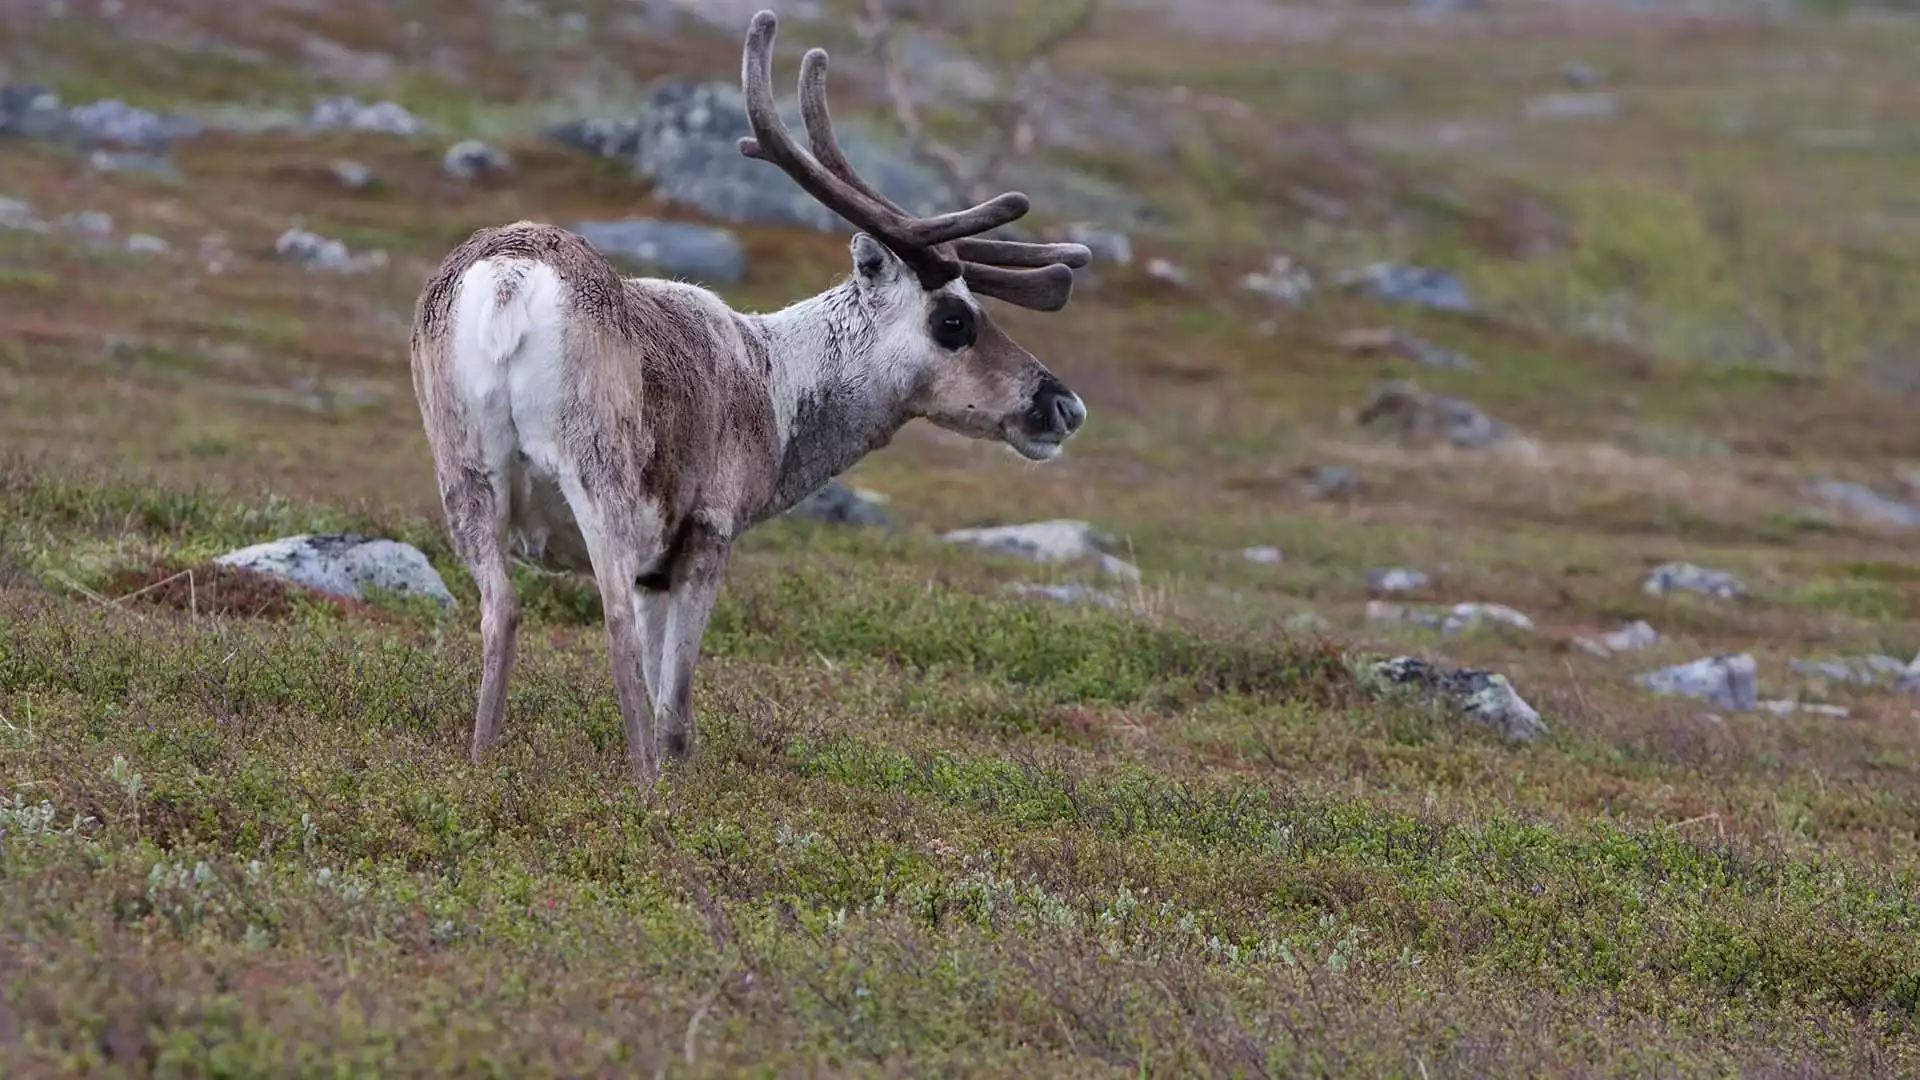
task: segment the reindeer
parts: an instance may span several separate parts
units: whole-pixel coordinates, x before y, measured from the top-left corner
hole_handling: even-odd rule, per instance
[[[1031,461],[1052,460],[1087,418],[1082,400],[995,324],[980,301],[984,296],[1042,312],[1060,310],[1091,253],[1084,245],[1011,242],[980,235],[1025,216],[1030,200],[1014,191],[944,216],[913,216],[858,176],[837,144],[826,102],[827,53],[817,47],[804,55],[799,82],[807,150],[778,117],[772,74],[774,13],[760,11],[748,28],[741,71],[751,131],[739,151],[774,165],[855,227],[850,279],[771,314],[736,312],[707,289],[679,281],[623,277],[581,237],[559,227],[525,220],[476,232],[448,255],[418,297],[410,350],[412,377],[451,539],[480,592],[483,661],[471,746],[474,761],[498,744],[521,613],[509,575],[510,557],[553,571],[591,573],[597,585],[631,774],[646,786],[659,776],[661,740],[668,760],[686,760],[693,748],[692,673],[733,544],[746,530],[786,510],[919,418],[978,440],[997,440]]]

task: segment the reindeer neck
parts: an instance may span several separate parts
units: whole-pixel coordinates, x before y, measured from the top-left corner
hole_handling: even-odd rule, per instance
[[[764,518],[783,512],[872,451],[886,444],[907,420],[907,390],[875,376],[877,329],[850,282],[773,313],[748,317],[766,341],[771,372],[769,390],[776,419],[776,476],[772,497],[760,516]]]

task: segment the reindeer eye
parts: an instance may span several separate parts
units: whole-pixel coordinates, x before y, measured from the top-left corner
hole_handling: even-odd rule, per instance
[[[941,297],[935,304],[930,317],[930,335],[936,344],[944,349],[957,351],[973,344],[977,335],[976,317],[972,309],[962,301],[952,297]]]

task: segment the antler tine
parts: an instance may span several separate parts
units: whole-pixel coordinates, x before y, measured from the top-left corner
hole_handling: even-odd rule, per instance
[[[963,275],[970,290],[976,294],[993,297],[1028,309],[1046,312],[1058,311],[1068,303],[1074,281],[1073,270],[1068,266],[1057,262],[1037,269],[1013,269],[962,261]]]
[[[1035,243],[970,238],[954,241],[955,254],[963,260],[1002,267],[1043,267],[1058,263],[1076,269],[1090,265],[1093,255],[1086,245],[1075,243]]]
[[[813,156],[833,175],[860,194],[907,220],[914,241],[929,247],[986,232],[1026,215],[1031,203],[1023,194],[1011,191],[964,210],[922,219],[899,205],[859,175],[837,142],[827,100],[826,89],[829,59],[825,49],[813,48],[804,55],[799,76],[799,93],[803,120]]]
[[[739,140],[741,154],[777,165],[819,202],[880,241],[914,269],[924,288],[934,289],[959,276],[958,260],[942,257],[912,234],[912,221],[896,209],[875,202],[827,170],[793,138],[779,115],[772,79],[772,47],[778,20],[772,12],[764,9],[752,18],[743,52],[742,77],[746,113],[755,136]]]
[[[814,156],[831,172],[866,196],[904,216],[911,216],[907,210],[881,192],[859,175],[838,145],[826,98],[828,55],[824,49],[812,48],[803,56],[800,72],[800,100],[803,124]]]

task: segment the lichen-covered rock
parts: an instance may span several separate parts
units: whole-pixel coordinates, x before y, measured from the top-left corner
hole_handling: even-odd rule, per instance
[[[426,126],[401,105],[388,100],[369,104],[348,96],[331,96],[316,100],[303,125],[310,131],[338,130],[412,136],[424,135]]]
[[[342,241],[321,236],[308,230],[295,227],[286,231],[275,242],[275,252],[282,259],[314,270],[338,273],[352,273],[385,266],[388,260],[384,251],[378,250],[361,253],[352,253]]]
[[[1789,670],[1802,676],[1837,683],[1864,686],[1874,686],[1897,679],[1906,673],[1909,663],[1898,658],[1881,654],[1866,655],[1823,660],[1793,659],[1788,661]]]
[[[1510,438],[1513,429],[1463,399],[1427,392],[1407,380],[1388,380],[1377,385],[1354,416],[1360,426],[1385,432],[1405,444],[1415,445],[1440,441],[1468,449],[1486,447]]]
[[[1091,603],[1114,610],[1122,610],[1127,606],[1123,599],[1109,592],[1078,584],[1050,584],[1017,583],[1009,588],[1017,595],[1046,599],[1069,605]]]
[[[611,221],[585,221],[572,224],[571,229],[608,257],[642,271],[712,285],[737,285],[745,276],[745,249],[736,235],[725,229],[694,223],[637,218]]]
[[[1636,682],[1656,694],[1667,696],[1682,696],[1702,700],[1721,708],[1737,711],[1753,711],[1758,705],[1757,663],[1749,653],[1709,657],[1636,676]]]
[[[1475,669],[1446,670],[1414,657],[1402,656],[1375,663],[1371,669],[1373,676],[1387,683],[1420,689],[1448,703],[1470,719],[1488,726],[1508,740],[1522,742],[1534,740],[1547,732],[1546,725],[1536,710],[1522,698],[1503,675]]]
[[[1381,263],[1375,263],[1342,280],[1348,287],[1356,287],[1385,302],[1410,304],[1433,309],[1453,311],[1472,311],[1474,303],[1466,286],[1458,277],[1449,272],[1428,268]]]
[[[506,152],[479,140],[469,139],[455,143],[445,151],[442,161],[443,172],[450,178],[462,182],[473,182],[483,177],[508,173],[512,168],[512,159]]]
[[[1621,628],[1595,637],[1576,638],[1573,644],[1597,656],[1609,656],[1619,653],[1637,651],[1653,646],[1661,640],[1659,633],[1646,621],[1638,620]]]
[[[1110,575],[1135,580],[1140,578],[1139,569],[1101,549],[1101,545],[1111,541],[1085,521],[1058,519],[1033,523],[955,530],[944,534],[941,539],[1046,563],[1093,563]]]
[[[829,480],[825,485],[802,500],[787,512],[793,516],[831,524],[861,526],[886,526],[892,523],[881,507],[878,500],[869,494],[849,487],[836,480]]]
[[[374,589],[401,597],[427,597],[444,607],[452,607],[456,601],[422,552],[409,545],[392,540],[352,534],[301,534],[242,548],[213,560],[218,564],[248,569],[333,595],[362,600]]]
[[[1884,495],[1864,485],[1856,483],[1829,479],[1815,482],[1808,487],[1808,494],[1821,501],[1838,507],[1847,513],[1867,522],[1899,528],[1920,528],[1920,506]]]
[[[1683,562],[1672,562],[1657,567],[1643,580],[1642,589],[1648,595],[1663,596],[1676,591],[1692,592],[1724,599],[1733,599],[1745,595],[1745,588],[1731,572],[1706,568]]]
[[[1370,591],[1392,593],[1416,591],[1427,587],[1431,582],[1430,577],[1422,571],[1408,568],[1393,567],[1389,568],[1376,568],[1368,571],[1365,576],[1366,586]]]

